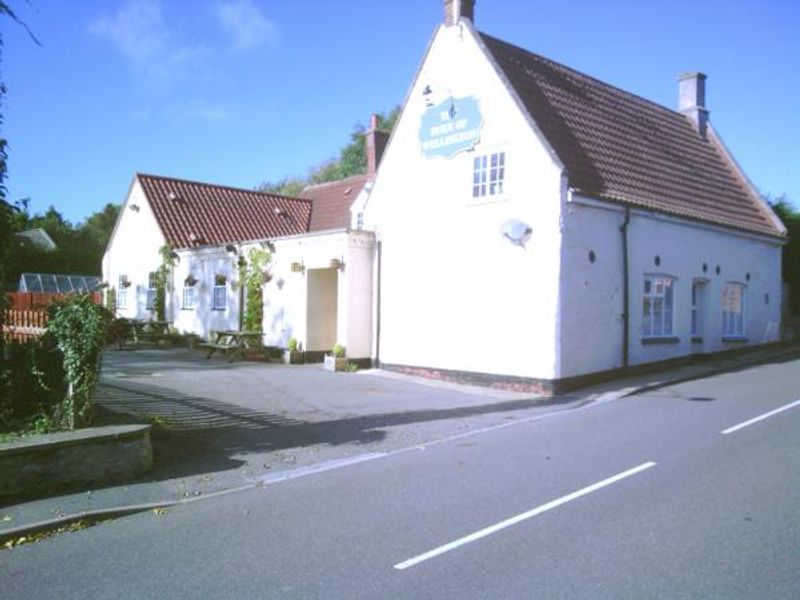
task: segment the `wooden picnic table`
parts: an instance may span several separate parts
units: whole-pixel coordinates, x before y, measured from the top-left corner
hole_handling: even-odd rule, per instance
[[[244,357],[246,351],[254,349],[260,349],[262,345],[262,333],[260,332],[229,330],[212,331],[212,341],[199,344],[199,347],[205,348],[207,352],[206,358],[209,359],[217,350],[228,355],[231,362],[235,353],[237,353]]]
[[[157,343],[162,340],[168,338],[170,334],[170,327],[172,323],[168,321],[161,321],[137,320],[127,319],[128,332],[126,337],[133,342],[137,344],[147,342],[152,342]]]

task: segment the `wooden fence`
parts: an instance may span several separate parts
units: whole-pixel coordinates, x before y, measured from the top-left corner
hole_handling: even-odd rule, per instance
[[[44,310],[19,310],[9,309],[4,312],[4,324],[2,328],[2,333],[7,341],[26,341],[37,337],[43,334],[46,328],[48,313]]]
[[[71,295],[66,294],[39,292],[11,292],[6,294],[9,301],[9,308],[13,310],[37,310],[45,308],[54,302],[63,299],[67,298]],[[97,304],[102,304],[102,292],[91,292],[92,300]]]

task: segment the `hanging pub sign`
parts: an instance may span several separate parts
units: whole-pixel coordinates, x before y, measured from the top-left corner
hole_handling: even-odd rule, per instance
[[[419,135],[422,153],[427,158],[437,156],[450,157],[460,152],[472,149],[479,140],[483,119],[477,98],[470,96],[460,98],[447,98],[444,102],[428,108],[422,117]]]

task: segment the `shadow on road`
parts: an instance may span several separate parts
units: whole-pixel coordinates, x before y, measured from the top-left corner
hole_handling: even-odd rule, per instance
[[[188,395],[151,385],[127,382],[123,385],[104,383],[99,386],[96,395],[98,418],[103,424],[127,422],[150,423],[154,425],[153,436],[156,466],[146,479],[155,480],[182,477],[243,467],[247,462],[240,457],[247,454],[266,453],[320,444],[336,446],[346,444],[367,444],[382,441],[387,435],[385,429],[393,426],[529,409],[538,404],[533,400],[518,400],[465,407],[367,415],[322,422],[307,422],[201,397]]]

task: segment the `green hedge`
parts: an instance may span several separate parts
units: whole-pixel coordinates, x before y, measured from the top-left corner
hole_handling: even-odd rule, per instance
[[[93,416],[92,397],[99,378],[101,353],[107,337],[111,316],[108,310],[94,303],[89,295],[77,295],[67,301],[50,306],[47,332],[38,339],[23,343],[15,342],[7,343],[0,357],[0,380],[4,382],[0,389],[0,431],[26,431],[36,422],[36,427],[72,429],[90,424]]]

